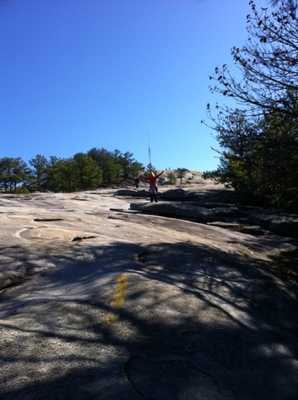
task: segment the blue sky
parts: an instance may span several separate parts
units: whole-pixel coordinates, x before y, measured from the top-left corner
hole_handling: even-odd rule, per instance
[[[209,76],[217,65],[230,62],[230,47],[243,44],[247,36],[245,29],[245,17],[248,11],[248,0],[25,0],[0,0],[0,7],[0,156],[21,156],[27,160],[37,153],[67,157],[77,152],[97,147],[132,151],[138,160],[148,164],[147,148],[149,136],[151,141],[153,164],[159,168],[180,167],[203,170],[215,168],[218,160],[210,147],[217,145],[212,133],[199,122],[206,117],[206,103],[216,101],[215,97],[208,92]]]

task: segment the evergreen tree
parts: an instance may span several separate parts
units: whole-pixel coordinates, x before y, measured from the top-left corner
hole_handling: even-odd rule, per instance
[[[99,149],[93,148],[87,153],[89,157],[91,157],[102,171],[102,183],[105,185],[118,184],[121,179],[121,166],[117,159],[116,160],[112,153],[105,149]]]
[[[74,167],[73,159],[56,159],[52,160],[52,164],[49,170],[49,189],[55,192],[73,192],[76,188],[76,175]]]
[[[73,161],[74,174],[76,177],[76,190],[85,190],[96,189],[102,182],[102,171],[91,157],[83,153],[79,153],[74,156]]]
[[[111,185],[118,184],[124,181],[133,179],[143,166],[135,160],[132,153],[122,153],[116,150],[113,153],[105,149],[98,149],[94,148],[87,153],[78,153],[68,159],[62,159],[52,156],[48,159],[40,153],[30,160],[31,170],[22,159],[5,157],[0,159],[0,189],[4,191],[14,191],[20,189],[35,191],[36,190],[41,191],[50,190],[56,192],[66,192],[95,189],[101,185]]]
[[[0,186],[6,193],[7,191],[11,192],[15,191],[19,184],[26,183],[30,175],[30,171],[26,163],[20,158],[5,157],[0,159]]]
[[[38,153],[35,157],[30,160],[30,165],[32,166],[33,170],[33,182],[34,188],[39,191],[43,191],[47,188],[49,163],[47,159],[43,155],[39,154]]]
[[[215,78],[217,83],[212,90],[234,99],[239,104],[237,108],[216,106],[217,114],[210,112],[221,148],[222,146],[220,172],[223,181],[227,181],[247,199],[253,198],[264,204],[298,209],[298,106],[298,73],[297,68],[298,50],[297,7],[296,1],[277,1],[275,9],[271,12],[267,9],[258,10],[254,1],[250,1],[251,12],[247,20],[250,35],[247,46],[232,49],[233,60],[242,72],[242,79],[235,79],[226,65],[215,70]]]

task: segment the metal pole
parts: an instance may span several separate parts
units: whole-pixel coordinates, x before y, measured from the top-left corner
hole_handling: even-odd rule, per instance
[[[148,151],[149,165],[151,169],[152,166],[152,162],[151,151],[150,134],[148,134]]]
[[[151,148],[149,143],[148,149],[149,163],[151,165],[152,165],[151,158]]]

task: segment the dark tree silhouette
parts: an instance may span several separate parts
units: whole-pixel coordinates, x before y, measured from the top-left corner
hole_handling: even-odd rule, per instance
[[[216,112],[208,105],[208,111],[222,149],[221,156],[220,173],[223,181],[231,183],[247,200],[252,198],[265,204],[298,209],[298,84],[298,42],[297,1],[276,1],[273,9],[264,8],[258,9],[255,2],[250,0],[251,13],[247,16],[248,43],[241,48],[233,47],[232,54],[234,64],[242,71],[241,79],[234,77],[227,64],[215,69],[215,76],[209,78],[216,81],[212,91],[234,99],[235,106],[216,106]]]
[[[297,17],[297,5],[292,2],[278,2],[277,8],[272,11],[266,9],[258,10],[253,0],[250,0],[251,13],[247,16],[247,27],[249,34],[248,43],[241,48],[235,46],[232,50],[233,61],[241,70],[243,76],[239,80],[234,77],[227,65],[215,68],[215,75],[209,78],[215,79],[217,83],[213,86],[212,90],[225,96],[232,97],[239,105],[243,106],[254,115],[260,115],[264,112],[276,111],[297,117],[298,79],[298,40]]]

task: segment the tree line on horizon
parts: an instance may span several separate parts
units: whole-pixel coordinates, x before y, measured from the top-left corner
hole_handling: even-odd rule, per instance
[[[117,186],[123,184],[135,184],[135,178],[146,175],[151,171],[157,173],[157,170],[151,163],[146,166],[136,160],[131,152],[109,151],[103,148],[93,148],[85,153],[80,152],[69,158],[59,158],[55,156],[46,157],[42,154],[38,154],[27,163],[20,157],[4,157],[0,158],[0,191],[7,193],[12,193],[45,192],[49,191],[54,192],[71,192],[88,190],[92,190],[100,187]],[[176,185],[178,178],[181,185],[188,170],[187,168],[178,168],[176,169],[168,169],[164,177],[160,179],[161,183],[165,183],[171,185]]]
[[[220,181],[230,184],[245,201],[263,205],[287,208],[298,210],[298,41],[297,0],[272,0],[272,6],[258,8],[254,0],[250,0],[250,12],[247,16],[248,41],[242,48],[234,47],[231,52],[234,64],[241,73],[237,77],[227,65],[215,68],[215,72],[210,78],[214,83],[210,90],[230,98],[233,105],[220,106],[216,104],[211,107],[208,103],[207,108],[211,121],[211,127],[215,130],[220,148],[220,164],[218,169],[210,175],[218,177]]]
[[[91,190],[103,186],[117,185],[125,182],[132,181],[143,167],[141,163],[136,161],[132,153],[128,152],[123,153],[117,150],[113,151],[109,151],[103,148],[93,148],[85,153],[78,153],[69,158],[60,158],[53,156],[48,158],[43,155],[38,154],[27,163],[21,158],[6,157],[0,158],[0,190],[7,192],[17,192],[21,193],[37,191],[70,192],[84,190]]]

